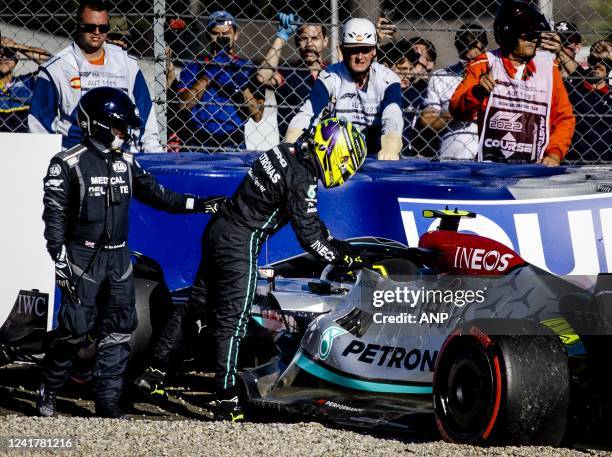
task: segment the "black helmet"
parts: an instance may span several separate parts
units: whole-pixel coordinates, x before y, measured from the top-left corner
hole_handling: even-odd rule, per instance
[[[526,1],[518,0],[503,0],[498,10],[493,24],[495,40],[501,48],[507,51],[513,50],[517,45],[520,34],[538,34],[542,32],[552,31],[546,18],[535,5]]]
[[[115,135],[112,130],[114,128],[126,134],[126,142],[130,138],[127,134],[129,129],[139,129],[142,123],[136,106],[125,92],[111,87],[99,87],[87,91],[80,100],[78,107],[78,121],[84,136],[92,138],[105,145],[110,145],[115,140]]]
[[[473,23],[469,23],[460,27],[460,29],[456,32],[454,42],[455,46],[460,57],[467,53],[468,51],[476,46],[477,42],[480,42],[485,49],[488,45],[488,39],[486,31],[479,24]]]

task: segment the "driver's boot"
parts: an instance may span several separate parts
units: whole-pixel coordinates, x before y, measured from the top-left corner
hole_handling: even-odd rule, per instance
[[[136,386],[143,394],[156,403],[163,403],[169,400],[164,384],[166,372],[151,366],[149,366],[142,375],[137,378],[134,382]]]

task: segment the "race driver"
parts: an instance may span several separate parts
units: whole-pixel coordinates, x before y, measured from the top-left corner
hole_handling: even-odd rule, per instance
[[[96,415],[103,417],[119,418],[124,416],[117,404],[122,391],[122,377],[128,360],[130,334],[136,328],[135,295],[129,249],[127,245],[129,207],[132,197],[158,209],[176,213],[215,213],[225,197],[203,199],[176,193],[161,186],[152,176],[143,170],[129,153],[130,130],[138,131],[142,123],[135,105],[126,93],[116,88],[101,87],[89,90],[78,103],[78,119],[84,138],[83,143],[53,157],[44,180],[44,234],[49,252],[56,265],[56,281],[62,292],[62,300],[55,337],[42,363],[42,381],[37,402],[37,410],[40,416],[54,416],[57,391],[64,383],[77,352],[95,340],[94,391]]]
[[[256,287],[257,261],[261,247],[269,237],[288,223],[290,223],[302,247],[323,262],[355,267],[361,263],[361,259],[353,253],[349,243],[333,238],[319,217],[317,206],[317,181],[327,188],[343,185],[356,172],[365,160],[366,149],[363,137],[351,123],[343,119],[327,118],[298,138],[294,144],[284,143],[262,154],[255,162],[229,202],[221,207],[218,214],[209,222],[202,236],[201,261],[188,304],[177,306],[155,345],[152,365],[136,381],[136,385],[150,397],[162,399],[164,392],[163,383],[167,365],[182,339],[182,329],[186,316],[193,316],[197,310],[205,310],[215,341],[215,380],[216,388],[215,420],[244,421],[245,417],[239,404],[236,383],[236,367],[240,344],[245,334]]]
[[[553,55],[549,51],[538,50],[543,39],[548,39],[551,34],[548,22],[535,5],[519,0],[505,0],[499,8],[494,21],[494,37],[500,48],[492,52],[483,53],[467,66],[466,75],[451,98],[449,111],[457,121],[470,121],[477,119],[479,134],[478,161],[486,161],[542,163],[547,166],[558,166],[568,151],[574,130],[575,120],[566,90]]]
[[[291,121],[288,127],[285,140],[290,143],[296,140],[303,132],[327,115],[345,117],[365,135],[368,151],[376,151],[378,160],[399,160],[402,147],[403,120],[402,113],[402,92],[399,78],[393,71],[374,61],[377,50],[377,33],[374,24],[366,18],[355,18],[347,21],[343,27],[341,45],[343,61],[334,64],[321,71],[308,98]]]

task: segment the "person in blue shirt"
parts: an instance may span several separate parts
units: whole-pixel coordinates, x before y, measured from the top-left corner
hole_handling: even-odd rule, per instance
[[[1,40],[0,55],[0,132],[28,132],[27,118],[36,78],[36,72],[19,75],[15,75],[14,71],[19,59],[18,52],[22,54],[28,59],[32,59],[40,63],[50,56],[46,51],[17,43],[4,36]]]
[[[196,60],[188,64],[181,72],[177,89],[178,95],[181,102],[176,132],[177,139],[182,149],[211,151],[217,149],[244,147],[244,126],[250,115],[256,122],[261,119],[263,108],[251,90],[250,85],[255,68],[250,61],[237,56],[235,51],[236,41],[238,37],[237,24],[233,16],[225,11],[218,11],[211,14],[206,30],[208,39],[207,49]]]

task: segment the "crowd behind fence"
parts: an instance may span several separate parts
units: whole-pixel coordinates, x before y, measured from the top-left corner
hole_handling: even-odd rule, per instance
[[[108,38],[138,58],[153,98],[161,140],[167,150],[213,152],[242,149],[265,150],[283,140],[288,121],[308,94],[319,69],[339,59],[338,42],[341,24],[351,17],[367,17],[377,24],[379,35],[378,60],[392,68],[402,80],[405,127],[403,156],[468,159],[459,152],[471,149],[476,133],[475,125],[451,125],[446,97],[463,76],[458,54],[457,36],[477,37],[483,49],[493,49],[492,23],[498,4],[497,0],[394,0],[372,1],[320,0],[308,2],[257,0],[233,0],[207,2],[178,0],[130,1],[120,0],[113,3]],[[606,0],[543,0],[539,6],[556,25],[563,46],[558,57],[578,123],[568,158],[569,163],[598,163],[612,161],[612,32],[612,4]],[[1,130],[27,131],[27,107],[38,64],[68,45],[74,33],[77,1],[12,0],[0,3],[0,31],[3,43],[0,56]],[[207,32],[215,11],[228,11],[228,23],[235,19],[235,35],[228,37],[229,45],[219,47]],[[601,63],[609,77],[594,79],[593,70]],[[213,58],[221,62],[214,70],[204,64]],[[447,151],[453,136],[458,156]],[[233,46],[237,55],[218,56]],[[197,90],[203,80],[205,89]]]

